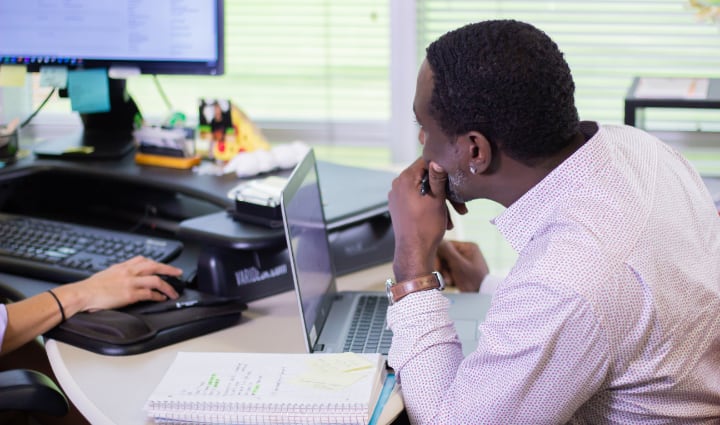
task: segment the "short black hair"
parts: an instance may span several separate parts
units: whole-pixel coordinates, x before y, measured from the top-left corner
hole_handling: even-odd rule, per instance
[[[570,69],[556,43],[546,34],[532,25],[514,20],[491,20],[470,24],[447,33],[428,46],[426,58],[434,74],[434,87],[430,103],[430,115],[437,120],[442,130],[453,139],[470,131],[479,131],[509,156],[519,161],[529,164],[558,152],[570,142],[579,129],[578,115],[574,102],[574,84]]]

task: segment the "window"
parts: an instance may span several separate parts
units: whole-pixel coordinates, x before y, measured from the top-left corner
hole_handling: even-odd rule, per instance
[[[229,98],[265,129],[270,140],[297,139],[322,143],[344,141],[366,143],[385,143],[390,110],[388,69],[389,57],[389,9],[387,0],[332,1],[328,0],[225,0],[226,74],[220,77],[157,76],[158,80],[175,110],[194,115],[199,97]],[[168,111],[152,77],[143,75],[129,79],[128,90],[146,117],[163,117]],[[60,99],[47,109],[65,114],[70,111],[69,101]],[[48,91],[36,90],[34,103],[38,104]]]
[[[683,0],[553,0],[415,0],[360,0],[356,1],[308,0],[226,0],[226,75],[219,77],[157,76],[174,109],[193,115],[197,99],[204,96],[230,98],[258,122],[272,141],[300,139],[315,143],[376,145],[387,146],[414,133],[408,116],[400,116],[398,125],[406,126],[406,131],[389,135],[392,102],[413,96],[415,74],[406,76],[411,83],[392,99],[390,67],[391,46],[396,49],[392,56],[407,55],[407,43],[393,43],[390,37],[409,30],[416,32],[417,64],[410,64],[392,79],[395,83],[412,69],[416,70],[427,45],[441,34],[471,21],[500,18],[512,18],[533,23],[553,37],[565,53],[576,80],[578,107],[582,118],[615,124],[623,121],[623,100],[633,75],[712,77],[720,67],[720,28],[711,24],[697,22],[694,13]],[[717,111],[693,110],[654,110],[647,113],[647,127],[656,129],[713,130],[720,126]],[[146,116],[161,117],[168,112],[150,75],[130,79],[129,89]],[[58,100],[46,110],[66,114],[70,109],[68,100]],[[413,10],[394,14],[395,22],[390,23],[390,8],[399,5]],[[36,89],[34,103],[38,104],[46,91]]]
[[[683,0],[606,0],[598,1],[576,0],[506,0],[484,1],[456,0],[419,0],[417,13],[419,56],[423,58],[425,46],[445,32],[469,22],[490,19],[515,19],[531,23],[550,35],[564,52],[576,81],[576,101],[581,118],[608,123],[623,123],[624,98],[633,76],[659,76],[710,77],[717,76],[720,65],[720,28],[714,25],[697,21],[694,10]],[[648,128],[660,130],[679,130],[714,129],[720,126],[720,115],[717,111],[682,110],[648,110],[646,123]]]

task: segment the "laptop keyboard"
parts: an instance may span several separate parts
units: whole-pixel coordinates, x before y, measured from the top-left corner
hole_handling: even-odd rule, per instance
[[[359,297],[357,307],[353,316],[349,333],[344,346],[344,351],[349,351],[357,353],[376,353],[387,354],[390,347],[392,336],[392,332],[387,328],[386,319],[386,313],[388,305],[387,297],[383,296],[364,295]]]

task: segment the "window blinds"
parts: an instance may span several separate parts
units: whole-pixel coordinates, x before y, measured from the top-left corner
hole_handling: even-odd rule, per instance
[[[694,10],[684,0],[606,0],[598,1],[576,0],[506,0],[484,1],[458,0],[419,0],[417,13],[419,56],[424,57],[424,47],[443,33],[469,22],[490,19],[515,19],[531,23],[549,34],[564,52],[576,82],[576,100],[581,118],[610,123],[623,123],[624,98],[634,76],[651,76],[716,77],[720,70],[720,27],[710,23],[697,21]],[[646,127],[658,130],[712,130],[720,119],[720,111],[704,110],[647,110]]]
[[[198,97],[229,98],[263,126],[271,139],[286,139],[301,138],[313,142],[352,141],[384,136],[384,128],[378,128],[378,121],[386,125],[389,115],[389,13],[386,0],[333,1],[329,0],[225,0],[225,15],[226,71],[223,77],[185,77],[159,76],[161,82],[176,108],[192,108]],[[132,93],[148,93],[155,96],[154,87],[134,87]],[[140,104],[145,105],[154,100],[141,99]]]

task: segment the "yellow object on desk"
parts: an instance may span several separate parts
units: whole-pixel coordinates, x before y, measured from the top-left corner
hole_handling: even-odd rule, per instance
[[[147,154],[138,152],[135,156],[135,163],[142,165],[147,165],[171,168],[180,169],[189,169],[201,162],[200,156],[186,157],[175,157],[160,155]]]

